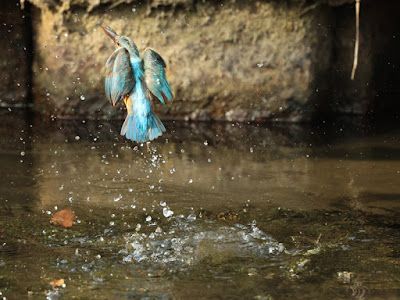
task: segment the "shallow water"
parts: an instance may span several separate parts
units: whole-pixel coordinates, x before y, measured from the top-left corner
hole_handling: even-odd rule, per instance
[[[270,127],[254,124],[190,124],[166,123],[167,132],[155,142],[136,146],[118,135],[121,122],[55,121],[45,125],[36,117],[24,111],[3,111],[1,121],[0,161],[2,168],[0,183],[0,293],[9,300],[24,297],[59,299],[116,299],[278,299],[287,298],[338,299],[359,298],[395,299],[400,297],[400,180],[400,132],[395,124],[355,126],[345,122],[320,126],[280,126]],[[71,228],[64,229],[49,222],[53,214],[66,208],[74,210],[77,220]],[[50,282],[64,278],[64,286],[51,286]]]

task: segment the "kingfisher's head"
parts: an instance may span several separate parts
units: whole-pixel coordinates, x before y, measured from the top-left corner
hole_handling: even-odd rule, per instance
[[[139,55],[137,47],[133,40],[128,37],[118,35],[114,30],[107,26],[100,26],[101,29],[112,39],[114,43],[117,48],[121,48],[122,47],[126,49],[131,53],[136,54],[137,56]]]

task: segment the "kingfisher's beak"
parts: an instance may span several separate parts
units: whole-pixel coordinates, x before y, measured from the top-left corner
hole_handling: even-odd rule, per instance
[[[118,36],[118,35],[114,30],[107,26],[100,26],[100,27],[104,32],[107,35],[112,39],[114,43],[116,43],[116,39]]]

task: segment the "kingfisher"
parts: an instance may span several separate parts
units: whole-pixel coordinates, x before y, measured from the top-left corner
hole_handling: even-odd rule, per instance
[[[164,60],[157,52],[150,48],[146,48],[141,59],[137,46],[133,40],[128,37],[118,35],[114,30],[107,26],[100,26],[103,31],[112,39],[115,45],[116,49],[107,60],[105,67],[106,71],[105,80],[105,92],[108,99],[113,106],[122,100],[124,101],[127,111],[127,115],[121,129],[121,134],[132,141],[141,142],[151,141],[160,136],[165,132],[165,128],[163,124],[154,112],[153,100],[157,99],[163,104],[172,100],[172,92],[167,80],[165,72],[166,64]]]

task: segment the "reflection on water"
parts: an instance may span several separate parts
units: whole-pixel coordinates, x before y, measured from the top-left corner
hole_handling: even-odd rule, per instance
[[[55,298],[59,297],[180,299],[197,298],[253,298],[258,299],[295,298],[301,293],[306,298],[395,298],[399,295],[400,277],[398,242],[400,188],[398,184],[400,173],[400,132],[389,127],[361,128],[344,123],[327,126],[280,126],[270,127],[254,124],[167,124],[168,132],[155,142],[136,145],[119,136],[120,123],[81,121],[57,121],[45,125],[21,112],[2,112],[0,150],[2,173],[0,181],[0,291],[5,297],[14,298],[26,296]],[[78,219],[71,229],[62,229],[49,223],[53,213],[67,208],[72,209]],[[63,278],[65,286],[51,286],[49,282]]]

